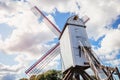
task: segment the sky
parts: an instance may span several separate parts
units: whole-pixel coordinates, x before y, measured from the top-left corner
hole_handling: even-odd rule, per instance
[[[31,8],[36,5],[58,28],[62,31],[64,25],[67,19],[71,16],[76,14],[80,17],[86,15],[91,19],[86,23],[88,36],[93,49],[101,60],[102,64],[114,67],[115,66],[119,67],[120,65],[120,39],[119,41],[120,33],[120,0],[83,0],[52,0],[0,0],[0,80],[17,80],[20,78],[28,76],[24,73],[26,69],[27,69],[48,50],[56,43],[56,38],[57,38],[42,21],[32,13]],[[60,64],[59,58],[58,56],[55,60],[51,62],[51,66],[61,65]]]

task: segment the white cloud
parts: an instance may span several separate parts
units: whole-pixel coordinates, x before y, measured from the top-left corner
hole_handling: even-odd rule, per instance
[[[120,50],[120,40],[119,39],[120,29],[113,29],[109,30],[106,34],[105,37],[102,41],[101,44],[101,48],[99,48],[100,53],[105,54],[110,53],[117,50]]]
[[[39,1],[41,0],[35,0],[37,1],[30,0],[31,5],[34,6],[32,5],[37,5],[40,9],[46,12],[49,12],[50,13],[55,11],[56,9],[61,12],[75,12],[79,10],[79,8],[77,4],[76,6],[76,1],[72,0],[71,1],[67,0],[60,0],[58,1],[54,0],[48,1],[50,0],[43,0]]]
[[[23,70],[25,67],[23,65],[13,65],[13,66],[8,66],[8,65],[0,64],[0,78],[1,80],[7,80],[7,79],[10,79],[11,77],[16,77],[19,74],[20,76],[21,70]],[[13,74],[15,74],[15,76],[12,76]],[[10,76],[11,76],[11,77]],[[12,79],[13,80],[13,79]]]
[[[53,39],[55,36],[47,27],[44,23],[39,23],[37,20],[37,19],[28,6],[24,6],[23,7],[21,3],[20,5],[19,3],[16,9],[16,7],[13,7],[17,10],[12,12],[14,15],[12,16],[10,15],[12,14],[7,14],[7,16],[11,16],[11,17],[8,17],[4,16],[1,20],[0,19],[1,23],[7,22],[5,23],[9,25],[10,26],[16,27],[15,28],[12,33],[11,36],[4,41],[1,40],[1,45],[0,43],[1,49],[1,50],[7,53],[21,52],[25,52],[35,54],[33,55],[38,54],[41,52],[39,51],[43,51],[43,49],[42,47],[47,48],[47,46],[46,45],[42,45],[42,44],[47,42],[51,40],[53,40]],[[3,48],[2,46],[4,45],[5,47]],[[26,5],[25,4],[24,2],[23,5]],[[54,21],[55,22],[53,18],[52,21]],[[19,8],[22,7],[21,9]],[[50,17],[52,18],[51,15]],[[8,13],[7,11],[6,13]],[[46,50],[45,48],[44,51],[45,50]]]
[[[24,74],[25,76],[25,71],[28,67],[33,59],[32,60],[30,59],[31,57],[30,58],[27,56],[22,54],[20,55],[16,55],[18,56],[14,59],[18,64],[10,66],[8,65],[4,65],[4,63],[0,63],[0,79],[3,80],[7,80],[12,78],[13,77],[14,77],[16,78],[11,80],[18,80],[21,76],[22,78]],[[14,74],[15,74],[16,75],[14,75]],[[12,76],[12,75],[13,75],[13,76]]]
[[[114,0],[116,1],[109,0],[109,2],[107,1],[101,0],[103,1],[96,0],[92,1],[88,1],[86,0],[82,1],[78,0],[78,2],[79,2],[81,6],[80,13],[82,13],[88,15],[90,18],[90,20],[87,25],[88,25],[87,29],[88,28],[89,37],[95,37],[93,38],[97,39],[101,36],[105,34],[106,29],[105,26],[107,26],[111,24],[113,19],[114,20],[115,20],[119,14],[120,13],[120,9],[117,7],[120,7],[119,2],[120,4],[120,1],[118,0]]]
[[[7,74],[0,79],[2,80],[9,80],[7,79],[12,80],[16,80],[16,76],[17,78],[16,74]]]
[[[120,40],[119,39],[120,29],[118,28],[119,29],[111,29],[107,31],[106,32],[105,36],[101,42],[101,47],[96,50],[97,54],[98,56],[99,54],[99,58],[100,57],[103,62],[104,60],[104,64],[106,64],[106,63],[110,65],[111,63],[113,67],[114,66],[118,66],[120,63],[119,62],[119,58],[116,56],[119,56],[120,50]],[[119,27],[119,25],[117,26]]]
[[[11,7],[9,7],[12,3],[11,4],[10,0],[3,0],[5,1],[0,0],[0,9],[8,11],[9,9],[9,11],[13,9],[11,5]]]
[[[10,66],[2,64],[0,64],[0,73],[8,72],[15,73],[20,71],[23,67],[24,66],[20,66],[16,65]]]

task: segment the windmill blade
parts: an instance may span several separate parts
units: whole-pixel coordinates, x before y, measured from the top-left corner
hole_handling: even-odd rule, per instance
[[[44,55],[36,62],[28,69],[25,71],[25,73],[30,75],[31,74],[35,74],[39,73],[44,69],[46,65],[48,65],[50,61],[52,61],[59,53],[60,55],[60,45],[59,47],[60,44],[59,43],[57,44],[52,48]]]
[[[46,17],[42,12],[43,11],[39,11],[41,10],[36,6],[35,6],[31,9],[36,16],[44,18],[43,19],[43,21],[54,34],[58,37],[59,37],[61,33],[59,29]]]
[[[90,19],[89,17],[85,15],[85,16],[82,17],[82,19],[84,23],[84,24],[88,22]]]

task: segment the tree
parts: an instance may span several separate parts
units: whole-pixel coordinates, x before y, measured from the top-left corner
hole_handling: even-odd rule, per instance
[[[55,70],[50,70],[48,71],[44,74],[46,79],[49,80],[56,80],[57,78],[57,71]]]
[[[36,80],[62,80],[60,78],[62,74],[61,71],[52,70],[48,70],[48,71],[42,74],[39,74],[36,78]]]
[[[59,80],[63,80],[61,79],[62,77],[62,72],[61,71],[53,70],[50,70],[46,71],[46,72],[41,74],[35,75],[30,76],[29,80]],[[21,78],[23,79],[19,79],[22,80],[28,80],[27,78]]]
[[[32,75],[30,78],[30,80],[35,80],[36,79],[36,75]]]
[[[36,80],[45,80],[44,75],[45,74],[39,74],[36,78]]]

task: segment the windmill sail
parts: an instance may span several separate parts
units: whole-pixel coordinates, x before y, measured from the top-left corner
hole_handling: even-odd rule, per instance
[[[52,61],[59,53],[60,55],[60,50],[59,43],[57,44],[52,48],[44,55],[35,63],[28,69],[24,72],[29,75],[36,74],[40,73],[50,61]],[[54,34],[58,37],[59,37],[61,33],[59,29],[44,15],[38,8],[39,7],[35,6],[31,9],[33,13],[37,16],[42,18],[42,20]]]
[[[89,17],[85,15],[85,16],[82,17],[82,19],[84,23],[84,24],[88,22],[90,18]]]
[[[53,60],[59,53],[60,55],[60,48],[59,43],[57,44],[52,48],[44,55],[35,63],[28,69],[24,72],[29,75],[36,74],[40,73],[45,67],[48,63],[49,65],[49,62]]]
[[[32,9],[33,12],[36,16],[44,18],[43,19],[43,21],[54,34],[58,37],[59,37],[61,32],[60,31],[48,18],[41,12],[37,6],[34,6]]]

